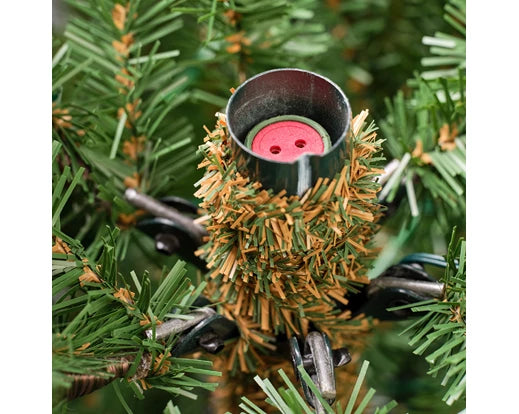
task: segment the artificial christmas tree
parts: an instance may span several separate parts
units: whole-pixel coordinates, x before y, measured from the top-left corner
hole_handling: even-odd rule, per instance
[[[439,69],[413,74],[403,91],[395,91],[418,67],[420,41],[392,42],[386,28],[396,26],[394,40],[413,27],[445,27],[438,16],[431,18],[412,1],[375,2],[260,1],[200,1],[186,5],[181,1],[71,1],[73,9],[63,35],[56,34],[53,66],[53,382],[55,410],[65,410],[68,404],[85,413],[90,403],[97,412],[207,412],[277,410],[283,412],[369,412],[398,412],[392,399],[413,412],[428,412],[423,402],[434,412],[459,412],[463,406],[465,375],[465,247],[454,239],[446,246],[453,226],[464,232],[465,140],[464,3],[453,0],[445,4],[446,21],[458,35],[438,34],[423,39],[436,57],[424,57],[421,64]],[[269,174],[252,169],[234,152],[228,123],[236,122],[223,114],[230,90],[262,71],[282,67],[297,67],[330,76],[350,98],[355,116],[348,127],[341,167],[326,175],[318,168],[298,188],[280,169]],[[416,377],[422,388],[407,394],[391,356],[411,353],[403,340],[386,356],[383,350],[403,328],[418,355],[433,347],[426,359],[433,375],[444,372],[444,392],[437,381]],[[327,335],[329,356],[337,396],[324,387],[318,361],[304,363],[304,357],[313,354],[303,345],[312,331]],[[371,369],[381,397],[361,385],[366,376],[365,355],[371,355]],[[312,114],[312,122],[320,122],[332,140],[321,151],[325,155],[335,148],[334,129]],[[381,86],[380,75],[393,64],[399,75]],[[419,319],[392,325],[378,320],[411,316],[416,310]],[[379,120],[379,132],[362,109],[372,105]],[[217,126],[202,143],[201,126],[213,123],[217,111]],[[385,378],[391,368],[397,385],[392,394]],[[446,261],[434,255],[403,256],[419,251],[448,255]],[[293,368],[291,358],[299,347],[303,355]],[[376,97],[391,96],[384,111]],[[198,398],[200,405],[185,404],[185,397]],[[100,403],[114,393],[120,402]],[[264,124],[250,138],[250,151]],[[446,267],[444,276],[429,266]],[[424,293],[423,286],[437,290]]]

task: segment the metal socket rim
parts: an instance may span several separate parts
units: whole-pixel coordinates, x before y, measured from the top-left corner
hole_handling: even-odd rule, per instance
[[[240,147],[244,151],[254,157],[268,162],[272,162],[272,160],[254,152],[245,144],[245,138],[240,139],[233,126],[232,111],[233,113],[236,98],[241,92],[251,84],[266,76],[281,72],[290,72],[290,71],[308,74],[321,80],[332,86],[343,101],[346,111],[346,121],[342,130],[339,135],[335,140],[332,138],[332,145],[321,154],[313,154],[305,153],[295,160],[290,162],[278,161],[275,163],[291,165],[298,163],[301,158],[308,157],[317,157],[321,158],[332,152],[342,144],[346,139],[347,134],[350,127],[351,119],[351,108],[348,100],[346,96],[339,86],[334,82],[327,78],[314,72],[304,70],[296,68],[283,68],[281,69],[275,69],[263,72],[252,77],[241,84],[234,92],[227,103],[226,110],[227,129],[234,143]],[[326,132],[332,137],[328,130]],[[286,114],[277,114],[281,116]],[[265,121],[261,119],[259,122]]]

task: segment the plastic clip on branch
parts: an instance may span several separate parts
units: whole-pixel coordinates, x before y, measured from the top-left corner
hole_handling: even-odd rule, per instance
[[[284,189],[289,194],[303,195],[305,191],[311,187],[319,177],[332,177],[342,169],[348,153],[347,134],[350,126],[351,112],[348,100],[340,88],[327,78],[311,72],[298,69],[277,69],[262,73],[248,80],[238,87],[230,99],[226,109],[227,124],[239,168],[247,171],[252,180],[259,181],[266,188],[270,188],[277,192]]]

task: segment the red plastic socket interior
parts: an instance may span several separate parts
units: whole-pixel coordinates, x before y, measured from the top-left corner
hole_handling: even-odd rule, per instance
[[[321,154],[325,151],[325,146],[323,140],[318,132],[309,125],[302,122],[294,121],[279,121],[266,126],[259,131],[253,138],[251,149],[256,153],[266,158],[277,161],[286,162],[291,162],[300,157],[304,153]]]

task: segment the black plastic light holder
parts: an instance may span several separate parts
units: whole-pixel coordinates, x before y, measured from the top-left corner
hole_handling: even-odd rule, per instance
[[[298,69],[276,69],[256,75],[239,86],[229,100],[226,110],[227,124],[239,169],[245,171],[252,180],[261,182],[263,187],[272,189],[276,192],[285,189],[287,193],[301,195],[316,182],[319,177],[334,177],[343,167],[349,152],[347,136],[351,120],[351,110],[347,97],[337,85],[328,79],[315,73]],[[254,152],[245,145],[246,138],[249,131],[262,121],[281,115],[296,115],[308,118],[320,124],[327,132],[331,141],[331,147],[322,154],[304,154],[292,162],[281,162],[272,160]]]

